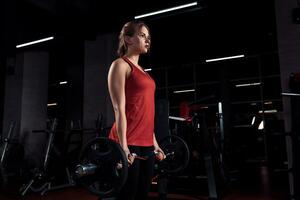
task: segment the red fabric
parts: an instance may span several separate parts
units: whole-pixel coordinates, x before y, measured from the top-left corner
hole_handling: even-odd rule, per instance
[[[126,57],[122,57],[130,66],[132,70],[130,76],[126,80],[125,85],[125,89],[126,103],[125,108],[127,123],[127,133],[126,133],[128,145],[143,146],[152,146],[153,144],[154,123],[155,107],[155,83],[149,74],[145,73],[140,70],[132,63]],[[114,123],[110,132],[109,137],[119,143],[118,137],[116,131],[116,124]]]

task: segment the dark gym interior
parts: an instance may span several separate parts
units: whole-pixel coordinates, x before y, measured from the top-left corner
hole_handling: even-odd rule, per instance
[[[0,199],[49,200],[76,199],[87,200],[114,199],[113,195],[105,195],[101,192],[91,192],[73,176],[81,154],[88,143],[93,138],[106,138],[114,120],[114,115],[108,91],[107,76],[110,63],[117,58],[118,35],[124,23],[144,14],[162,10],[167,11],[140,18],[151,28],[151,51],[139,59],[156,82],[155,105],[155,134],[162,146],[166,137],[176,140],[177,148],[181,143],[180,158],[163,166],[158,164],[149,196],[151,200],[175,199],[188,200],[220,199],[229,200],[300,200],[300,165],[299,161],[300,129],[300,0],[255,0],[249,1],[229,0],[225,1],[215,0],[167,0],[161,1],[139,0],[126,1],[68,0],[1,0],[0,68]],[[108,140],[99,140],[87,146],[108,145]],[[41,39],[45,41],[27,46],[23,44]],[[123,179],[122,169],[117,178]],[[118,151],[117,145],[110,150]]]

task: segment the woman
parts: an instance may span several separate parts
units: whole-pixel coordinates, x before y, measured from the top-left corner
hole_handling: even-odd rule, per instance
[[[154,151],[159,153],[159,158],[162,159],[166,156],[159,146],[156,140],[154,132],[155,90],[155,81],[144,71],[143,67],[139,65],[139,59],[141,54],[145,54],[149,51],[151,42],[149,30],[148,26],[144,23],[140,21],[132,21],[125,24],[122,29],[119,36],[119,47],[118,52],[119,58],[113,61],[110,67],[108,78],[108,85],[115,116],[115,122],[111,130],[109,137],[119,143],[127,156],[130,167],[127,181],[124,187],[116,199],[146,200],[150,187],[155,157],[151,156],[146,160],[135,159],[135,155],[143,156],[144,155],[150,155]]]

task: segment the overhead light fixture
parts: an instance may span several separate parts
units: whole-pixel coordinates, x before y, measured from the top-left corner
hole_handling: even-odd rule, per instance
[[[67,81],[62,81],[58,83],[61,85],[66,84],[67,84]]]
[[[169,119],[180,121],[186,121],[186,119],[181,117],[169,116]]]
[[[275,109],[270,109],[272,110],[263,110],[265,111],[260,110],[259,113],[275,113],[279,112]]]
[[[46,41],[53,40],[54,39],[53,35],[52,37],[49,37],[33,41],[17,45],[16,44],[16,48],[19,48],[32,45],[34,44],[41,43]]]
[[[245,87],[254,86],[261,85],[261,83],[259,82],[255,82],[253,83],[240,84],[234,85],[237,87]]]
[[[143,70],[147,72],[148,71],[152,71],[152,69],[150,68],[145,69]]]
[[[175,93],[184,93],[191,92],[195,92],[195,89],[190,89],[186,90],[179,90],[172,92]]]
[[[134,17],[134,19],[138,19],[147,17],[160,14],[173,11],[176,10],[182,9],[198,5],[198,3],[197,2],[194,2],[190,3],[178,6],[165,9],[161,10],[148,13],[140,15]]]
[[[267,101],[263,103],[266,105],[269,105],[274,103],[271,101]]]
[[[298,93],[282,93],[283,96],[300,96],[300,94]]]
[[[57,106],[57,103],[48,103],[47,105],[48,107],[53,106]]]
[[[206,62],[212,62],[224,60],[235,59],[245,57],[244,55],[236,55],[236,56],[222,57],[221,58],[207,59]]]

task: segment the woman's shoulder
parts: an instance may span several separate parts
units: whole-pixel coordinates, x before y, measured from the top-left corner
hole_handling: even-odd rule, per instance
[[[112,65],[118,65],[116,66],[122,65],[120,66],[125,65],[127,65],[126,61],[122,58],[121,57],[116,59],[112,62]]]
[[[112,62],[111,67],[112,68],[119,70],[130,70],[130,67],[126,61],[122,58],[118,58],[116,59]]]

